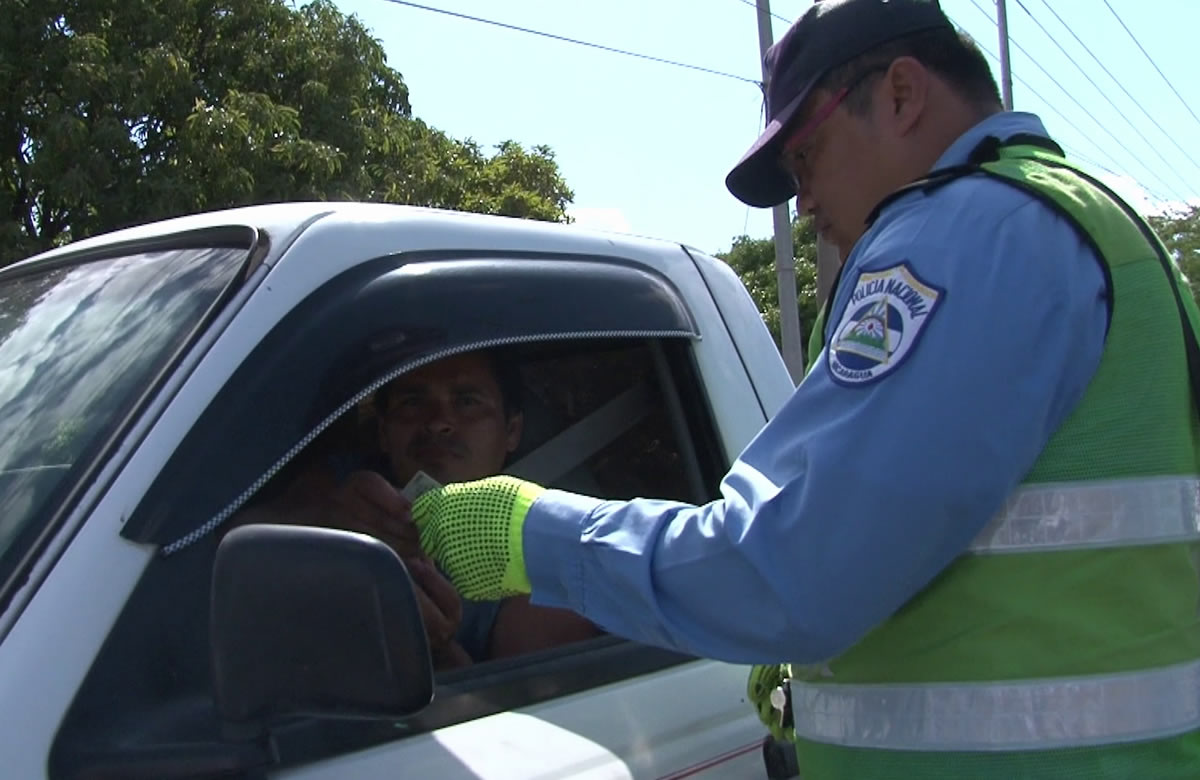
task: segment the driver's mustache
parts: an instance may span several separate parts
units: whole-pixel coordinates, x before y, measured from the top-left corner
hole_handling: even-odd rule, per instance
[[[415,436],[410,445],[410,450],[415,452],[430,447],[441,449],[460,457],[465,455],[467,449],[460,438],[450,435],[437,436],[425,433]]]

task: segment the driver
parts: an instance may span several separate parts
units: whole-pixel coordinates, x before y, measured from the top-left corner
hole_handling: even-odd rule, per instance
[[[469,481],[499,474],[520,441],[524,422],[518,372],[495,352],[476,351],[444,358],[397,378],[376,393],[377,433],[381,456],[372,462],[355,453],[344,453],[310,468],[287,488],[281,498],[242,513],[235,522],[278,522],[333,527],[369,534],[389,544],[405,562],[417,587],[419,603],[437,668],[442,669],[544,649],[596,636],[601,633],[592,623],[570,611],[530,605],[528,596],[509,597],[500,601],[466,601],[422,553],[407,501],[399,491],[420,470],[442,484]]]

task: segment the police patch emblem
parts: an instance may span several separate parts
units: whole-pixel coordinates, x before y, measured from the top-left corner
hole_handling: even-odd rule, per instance
[[[840,384],[853,386],[866,384],[881,378],[898,367],[912,351],[923,328],[932,316],[945,291],[928,284],[919,279],[906,262],[889,268],[860,274],[841,319],[833,333],[827,353],[828,365],[833,378]]]

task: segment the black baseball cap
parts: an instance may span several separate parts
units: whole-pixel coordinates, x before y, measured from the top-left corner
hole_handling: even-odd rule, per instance
[[[796,116],[809,93],[830,71],[892,40],[915,33],[939,28],[954,29],[936,0],[817,0],[767,52],[765,58],[766,128],[726,178],[726,185],[734,196],[751,206],[766,207],[783,203],[795,195],[793,184],[778,163],[785,137],[784,131]]]

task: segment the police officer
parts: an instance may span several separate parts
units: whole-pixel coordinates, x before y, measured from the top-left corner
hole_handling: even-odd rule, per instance
[[[471,598],[531,591],[534,603],[572,608],[615,634],[716,659],[757,664],[754,696],[772,688],[778,663],[791,662],[792,737],[805,778],[1192,778],[1200,776],[1200,582],[1197,575],[1200,440],[1194,379],[1200,371],[1196,310],[1167,254],[1143,220],[1105,186],[1067,160],[1036,115],[1002,111],[996,85],[978,48],[953,28],[934,0],[827,0],[814,4],[767,55],[767,128],[726,179],[730,191],[747,204],[768,207],[793,198],[847,258],[816,337],[815,363],[790,400],[740,455],[721,484],[722,499],[700,507],[656,500],[604,501],[504,478],[451,486],[422,497],[413,509],[426,547]]]

